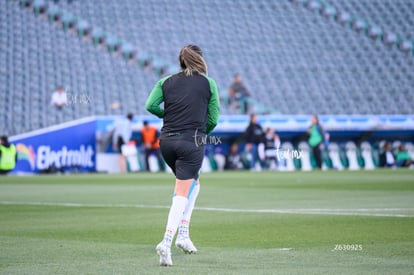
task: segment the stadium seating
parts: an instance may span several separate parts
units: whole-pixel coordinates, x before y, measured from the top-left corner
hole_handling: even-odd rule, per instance
[[[407,142],[405,145],[406,150],[408,151],[412,159],[414,159],[414,144],[410,142]]]
[[[414,39],[414,31],[413,27],[414,23],[412,16],[412,12],[414,9],[414,2],[407,0],[383,0],[379,1],[365,0],[350,0],[346,1],[338,0],[330,0],[327,1],[338,9],[348,12],[359,18],[363,18],[384,27],[389,31],[394,31],[408,39]]]
[[[2,40],[0,44],[0,91],[10,96],[0,104],[8,135],[55,124],[55,112],[49,103],[51,94],[57,86],[64,85],[71,96],[87,96],[92,101],[88,104],[71,103],[63,112],[63,121],[90,115],[124,114],[129,111],[144,115],[144,100],[159,76],[168,71],[165,66],[176,63],[178,50],[186,43],[197,43],[203,48],[208,62],[210,75],[216,79],[224,98],[235,72],[240,72],[254,100],[268,107],[267,112],[286,114],[413,114],[414,60],[412,56],[361,33],[370,24],[377,24],[370,31],[373,37],[383,35],[390,44],[399,42],[398,34],[413,40],[412,2],[400,0],[328,1],[333,5],[327,8],[316,1],[281,1],[249,0],[236,2],[229,0],[203,0],[199,1],[159,0],[137,1],[132,0],[78,1],[8,1],[0,1],[0,29]],[[329,19],[337,12],[341,12],[344,24],[355,24],[348,29]],[[85,43],[83,39],[76,38],[87,30],[92,33],[94,43]],[[103,47],[93,47],[103,39],[114,53],[110,55]],[[151,59],[156,72],[141,69]],[[137,57],[139,65],[122,60],[132,55]],[[47,5],[46,15],[41,14],[41,5]],[[357,21],[352,21],[353,16],[359,16]],[[62,31],[62,23],[67,32]],[[294,3],[301,2],[305,7]]]
[[[373,159],[372,153],[372,149],[371,144],[367,142],[362,142],[361,145],[362,156],[365,164],[364,167],[367,170],[371,170],[375,168],[375,165]]]
[[[336,143],[330,143],[328,147],[329,155],[330,158],[332,162],[333,168],[333,169],[342,170],[344,169],[343,163],[342,163],[340,154],[341,154],[340,148],[338,144]]]
[[[286,158],[282,157],[281,156],[279,163],[279,170],[284,171],[291,171],[295,170],[295,166],[294,159],[289,157]],[[294,149],[292,143],[288,142],[283,142],[281,145],[281,151],[286,152],[292,152]]]
[[[350,141],[348,142],[347,142],[345,146],[346,150],[346,156],[348,160],[349,164],[348,170],[359,170],[360,166],[359,168],[357,153],[357,147],[355,143]]]
[[[302,156],[301,161],[301,167],[303,171],[308,171],[312,170],[311,157],[310,151],[310,147],[308,143],[303,141],[298,144],[298,150],[300,150],[302,154],[300,155]]]
[[[18,133],[54,124],[56,123],[55,116],[59,115],[66,121],[90,115],[124,114],[129,111],[137,113],[143,113],[145,96],[157,80],[159,76],[144,71],[138,66],[130,66],[119,57],[115,58],[77,39],[76,32],[66,33],[51,24],[44,18],[37,18],[30,12],[23,10],[14,1],[1,1],[0,8],[8,12],[1,13],[2,37],[6,37],[6,41],[0,45],[2,54],[1,67],[6,72],[1,74],[2,80],[0,84],[2,93],[7,96],[1,107],[2,116],[6,117],[6,130],[9,134]],[[50,105],[51,93],[60,85],[64,86],[68,95],[69,103],[61,115]],[[112,102],[120,102],[120,107],[116,109],[111,108]]]

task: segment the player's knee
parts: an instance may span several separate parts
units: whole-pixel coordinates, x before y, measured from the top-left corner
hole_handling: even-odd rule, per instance
[[[174,193],[178,196],[188,197],[189,194],[192,188],[192,187],[196,181],[193,179],[189,179],[183,180],[177,179],[176,182]]]

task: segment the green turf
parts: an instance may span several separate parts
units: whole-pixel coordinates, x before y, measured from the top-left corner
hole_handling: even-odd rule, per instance
[[[168,212],[174,180],[171,175],[163,174],[46,176],[0,177],[0,274],[9,274],[336,274],[340,273],[363,274],[414,274],[414,170],[379,170],[374,171],[312,172],[276,173],[266,172],[211,173],[202,175],[201,191],[193,217],[191,231],[192,238],[199,250],[198,255],[185,255],[173,248],[174,267],[160,268],[154,247],[162,238]],[[335,245],[362,245],[361,251],[345,251],[335,250]]]

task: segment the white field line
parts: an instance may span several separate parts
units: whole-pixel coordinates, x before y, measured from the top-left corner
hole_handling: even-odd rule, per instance
[[[222,212],[243,213],[263,213],[286,214],[295,214],[318,215],[330,215],[355,216],[391,217],[413,218],[414,214],[402,214],[401,212],[414,211],[414,208],[368,208],[346,209],[324,209],[320,208],[316,209],[247,209],[227,208],[197,207],[194,209],[202,211]],[[4,201],[0,201],[0,205],[16,205],[39,206],[77,207],[82,207],[115,208],[136,208],[159,209],[167,209],[171,206],[155,205],[131,204],[106,204],[74,203],[48,202],[24,202]],[[399,212],[401,213],[392,213],[394,212]]]

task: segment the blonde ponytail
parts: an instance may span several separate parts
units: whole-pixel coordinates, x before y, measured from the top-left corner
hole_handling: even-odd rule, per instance
[[[202,55],[201,49],[198,46],[194,45],[187,45],[181,49],[179,57],[180,64],[186,76],[190,76],[195,72],[202,74],[206,74],[206,76],[208,72],[207,67],[207,65]]]

